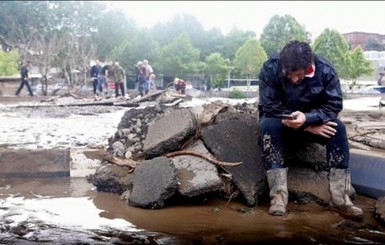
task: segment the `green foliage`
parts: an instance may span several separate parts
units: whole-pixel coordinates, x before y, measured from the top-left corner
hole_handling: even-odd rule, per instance
[[[16,50],[13,50],[9,52],[7,52],[0,50],[0,75],[2,76],[17,75],[19,71],[19,67],[18,63],[20,55],[19,54]]]
[[[365,50],[380,51],[384,51],[385,49],[385,45],[376,39],[371,38],[367,39],[367,40],[364,45],[365,45]]]
[[[191,41],[194,46],[197,46],[202,40],[201,38],[204,33],[203,25],[193,16],[189,14],[183,13],[176,16],[169,21],[165,23],[159,23],[154,26],[151,31],[154,37],[155,35],[162,46],[169,44],[172,40],[178,36],[183,32],[186,32],[190,37]]]
[[[248,97],[241,91],[237,89],[233,89],[233,90],[229,92],[228,98],[237,99],[243,99]]]
[[[270,20],[263,30],[260,40],[261,44],[268,56],[270,56],[275,53],[278,53],[285,45],[287,43],[292,40],[307,41],[306,30],[297,22],[295,18],[289,15],[280,16],[275,14]]]
[[[354,84],[357,79],[358,78],[363,75],[371,75],[374,71],[374,70],[371,66],[371,62],[365,59],[363,51],[360,47],[359,47],[354,50],[355,51],[350,51],[348,52],[349,56],[348,74],[348,78],[352,80]]]
[[[234,60],[236,51],[251,37],[255,37],[256,35],[255,33],[248,31],[244,31],[237,28],[233,28],[226,36],[224,42],[224,48],[225,49],[221,50],[223,58],[229,58],[230,60]]]
[[[264,61],[266,62],[267,56],[264,50],[261,46],[258,40],[254,38],[249,38],[242,47],[239,48],[236,53],[234,63],[236,69],[239,70],[242,75],[246,75],[248,77],[257,77]]]
[[[206,66],[205,70],[207,75],[210,76],[212,85],[214,87],[222,87],[223,84],[222,84],[230,68],[229,65],[229,60],[225,60],[221,55],[220,53],[211,53],[206,59]]]
[[[313,50],[316,54],[320,55],[329,60],[336,70],[340,78],[347,78],[349,73],[348,68],[349,63],[348,56],[349,46],[345,38],[338,31],[327,28],[315,39],[313,46]]]
[[[190,38],[187,32],[183,32],[172,40],[170,44],[165,46],[160,50],[159,59],[162,62],[159,62],[159,67],[165,74],[169,74],[177,77],[177,76],[181,77],[188,74],[193,74],[197,72],[202,69],[202,65],[199,61],[200,51],[193,46]]]
[[[110,56],[112,60],[121,62],[119,63],[125,70],[127,75],[132,75],[136,74],[136,70],[134,66],[136,65],[138,61],[142,61],[145,59],[147,59],[153,68],[155,73],[159,72],[158,71],[158,65],[156,61],[157,56],[158,44],[152,37],[149,33],[144,33],[141,35],[136,35],[130,38],[125,40],[118,46],[113,49]]]
[[[107,12],[101,15],[97,22],[96,29],[97,30],[93,35],[94,43],[96,44],[97,54],[101,60],[105,60],[111,58],[111,51],[116,47],[122,44],[125,40],[129,40],[133,38],[133,36],[141,36],[137,32],[136,26],[133,21],[129,20],[125,17],[124,13],[120,11],[110,11],[112,12]],[[144,37],[141,41],[145,41]]]

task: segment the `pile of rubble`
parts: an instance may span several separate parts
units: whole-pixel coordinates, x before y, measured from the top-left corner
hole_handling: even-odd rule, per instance
[[[166,103],[163,96],[153,96],[148,100],[157,102],[150,105],[129,109],[122,118],[114,137],[110,137],[107,151],[103,153],[102,164],[93,177],[93,182],[98,191],[118,193],[128,205],[144,208],[160,208],[181,200],[191,200],[209,198],[220,198],[239,201],[248,206],[254,206],[261,202],[269,201],[267,180],[258,147],[258,117],[257,102],[232,105],[219,100],[199,106],[183,107],[178,104],[184,100],[174,99]],[[288,177],[289,200],[301,203],[315,202],[324,207],[328,206],[330,198],[328,174],[330,168],[326,161],[326,148],[318,144],[308,144],[296,154],[287,154],[285,159],[289,166]],[[342,113],[341,118],[347,126],[350,147],[372,150],[373,145],[357,140],[359,136],[353,133],[360,130],[357,120],[352,120],[353,113]],[[361,131],[367,129],[370,133],[361,133],[360,137],[381,132],[383,125],[370,125],[375,128],[362,127]],[[378,217],[384,217],[384,202],[380,198],[375,207]],[[356,193],[352,185],[349,196],[354,200]],[[373,117],[383,117],[382,113],[373,113]],[[382,144],[376,144],[377,148],[381,148]]]
[[[127,111],[122,118],[114,137],[110,138],[107,150],[103,155],[102,164],[93,177],[93,183],[99,191],[118,193],[129,205],[144,208],[160,208],[178,198],[197,198],[205,196],[239,200],[249,206],[253,206],[268,196],[266,175],[258,148],[258,117],[257,104],[241,104],[233,105],[216,101],[205,105],[186,108],[176,106],[166,106],[161,103],[156,103],[152,106],[133,108]],[[327,176],[329,170],[326,163],[324,147],[316,144],[309,144],[300,153],[287,157],[287,161],[291,163],[288,176],[288,185],[291,196],[301,202],[315,201],[321,205],[327,206],[330,197]],[[354,188],[351,195],[354,199]]]

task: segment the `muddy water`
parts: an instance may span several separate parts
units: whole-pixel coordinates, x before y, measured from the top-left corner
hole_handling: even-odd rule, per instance
[[[255,207],[251,208],[234,201],[214,200],[185,204],[171,204],[162,209],[150,210],[131,207],[119,199],[118,194],[96,192],[95,187],[84,178],[65,178],[61,179],[18,179],[0,181],[0,244],[147,244],[253,244],[257,243],[312,244],[385,244],[385,227],[377,222],[373,214],[375,200],[359,196],[355,202],[359,206],[364,209],[365,215],[364,220],[359,222],[346,220],[341,216],[318,205],[309,203],[305,205],[289,202],[288,215],[281,217],[273,217],[267,214],[269,204],[264,202]]]

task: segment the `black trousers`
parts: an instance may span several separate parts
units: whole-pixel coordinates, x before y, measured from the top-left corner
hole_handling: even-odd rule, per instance
[[[29,92],[30,96],[33,96],[32,88],[31,87],[28,81],[29,80],[23,79],[22,78],[20,85],[15,94],[17,96],[19,95],[21,91],[24,86],[24,85],[28,87],[27,88]]]
[[[286,167],[284,161],[284,156],[285,152],[290,152],[297,151],[306,143],[319,143],[326,146],[326,158],[331,167],[340,168],[344,169],[349,167],[349,147],[345,125],[338,119],[334,120],[337,124],[336,130],[337,130],[336,134],[331,138],[327,138],[309,133],[302,130],[298,130],[290,128],[283,124],[280,118],[261,117],[259,124],[259,144],[262,155],[262,159],[266,170]]]
[[[125,96],[125,94],[124,83],[115,83],[115,95],[116,97],[120,96],[119,93],[119,88],[121,91],[121,95],[124,96]]]

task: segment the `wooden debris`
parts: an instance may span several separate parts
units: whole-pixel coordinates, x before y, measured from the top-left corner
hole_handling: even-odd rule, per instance
[[[240,165],[243,162],[233,162],[235,163],[219,161],[206,155],[206,154],[201,153],[188,150],[182,150],[180,151],[171,152],[164,155],[167,157],[172,157],[182,155],[190,155],[200,157],[216,165],[221,166],[229,166],[231,167]]]
[[[174,106],[184,101],[182,100],[184,99],[178,99],[176,100],[171,103],[168,103],[164,105],[166,106]]]
[[[165,90],[161,90],[150,93],[141,97],[137,99],[133,99],[133,102],[138,102],[147,101],[156,100],[154,99],[168,91],[166,88]]]
[[[104,150],[100,150],[100,154],[101,158],[109,162],[116,164],[120,166],[128,166],[134,169],[137,165],[137,162],[131,159],[124,159],[116,157],[109,153]]]

